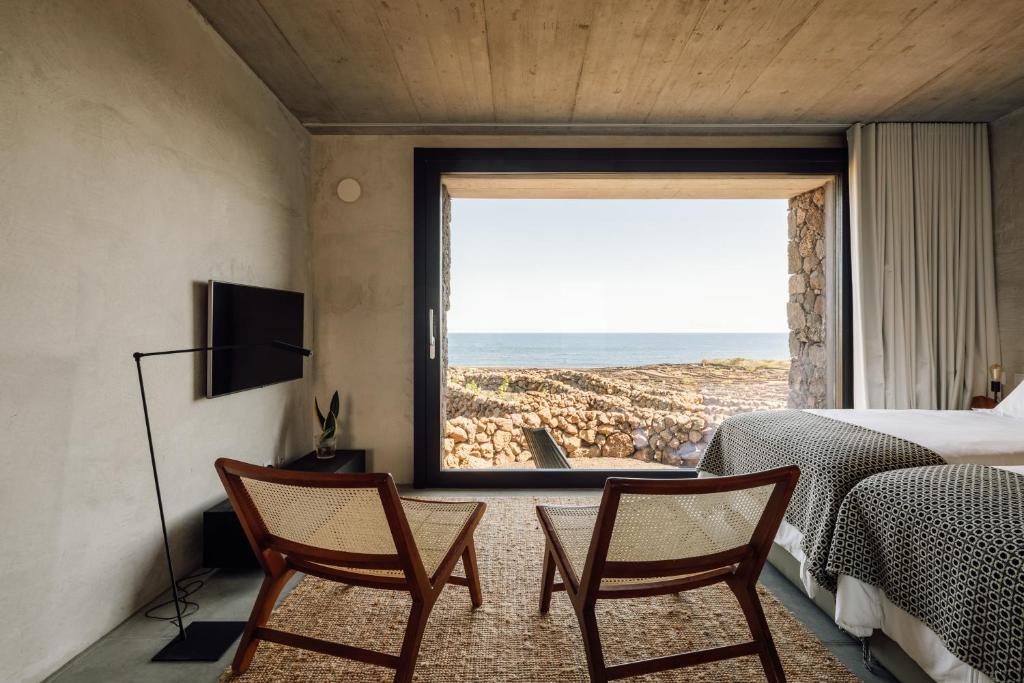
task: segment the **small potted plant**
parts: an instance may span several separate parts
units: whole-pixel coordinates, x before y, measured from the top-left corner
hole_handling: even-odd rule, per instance
[[[316,458],[321,459],[329,459],[335,457],[337,438],[337,421],[340,404],[339,393],[335,391],[331,399],[328,414],[324,416],[315,397],[314,402],[316,417],[321,430],[316,434]]]

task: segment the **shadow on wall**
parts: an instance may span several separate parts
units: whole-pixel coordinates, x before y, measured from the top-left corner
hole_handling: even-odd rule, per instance
[[[145,570],[134,575],[134,581],[125,587],[130,597],[130,604],[148,608],[170,599],[169,580],[159,524],[156,499],[154,492],[149,500],[144,502],[139,513],[144,515],[151,511],[152,520],[145,537],[136,541],[136,552],[132,556],[132,562]],[[180,582],[201,569],[202,545],[202,514],[190,514],[175,520],[172,515],[167,518],[169,540],[176,579]],[[169,604],[165,608],[155,612],[154,617],[174,617],[174,604]],[[172,622],[167,621],[167,638],[172,637],[176,632]]]
[[[193,312],[193,321],[192,340],[195,347],[204,346],[207,342],[208,298],[209,283],[205,281],[193,281],[192,286]],[[194,390],[193,394],[195,401],[206,398],[206,380],[207,359],[205,353],[196,353],[193,359]]]
[[[351,425],[353,412],[353,405],[351,393],[347,393],[342,403],[341,415],[338,416],[339,429],[337,442],[340,448],[348,449],[353,447],[353,434]]]
[[[280,455],[288,452],[289,437],[291,436],[289,428],[289,424],[291,421],[289,410],[282,411],[274,453],[274,460],[273,465],[278,466],[291,458]]]
[[[351,393],[346,393],[341,400],[340,414],[338,418],[338,427],[337,448],[343,450],[361,448],[355,444],[354,430],[352,426],[353,422],[354,408],[353,398]],[[377,471],[373,466],[373,454],[374,452],[372,448],[363,448],[366,456],[366,472],[373,472]]]

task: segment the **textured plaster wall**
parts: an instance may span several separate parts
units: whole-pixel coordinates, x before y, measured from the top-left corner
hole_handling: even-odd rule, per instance
[[[1008,381],[1014,385],[1014,374],[1024,374],[1024,107],[995,121],[991,126],[994,208],[994,243],[996,255],[996,283],[1002,359]]]
[[[411,482],[413,469],[413,151],[415,147],[558,147],[823,146],[835,144],[833,138],[744,136],[721,138],[704,137],[500,136],[347,136],[313,136],[312,157],[315,331],[317,341],[316,388],[323,395],[337,387],[343,396],[344,446],[369,448],[372,468],[392,472],[399,482]],[[337,182],[351,176],[361,182],[364,192],[356,203],[345,204],[336,197]]]
[[[184,0],[8,0],[0,4],[0,445],[0,609],[5,625],[0,642],[0,681],[37,681],[118,624],[166,585],[161,540],[132,352],[190,346],[203,339],[204,282],[211,278],[309,291],[308,135]],[[200,398],[202,374],[196,360],[185,356],[146,360],[147,383],[169,522],[181,572],[198,565],[200,510],[224,496],[211,464],[219,455],[259,462],[294,457],[310,447],[309,379],[211,400]]]

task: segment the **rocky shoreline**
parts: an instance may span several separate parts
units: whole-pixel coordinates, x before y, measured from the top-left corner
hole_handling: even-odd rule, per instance
[[[522,427],[545,427],[565,451],[573,467],[683,467],[695,465],[718,425],[731,414],[786,407],[788,392],[789,362],[730,359],[688,364],[592,369],[477,368],[449,367],[442,462],[448,468],[532,467],[532,459],[523,434]]]

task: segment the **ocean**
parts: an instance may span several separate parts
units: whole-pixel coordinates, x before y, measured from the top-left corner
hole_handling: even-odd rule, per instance
[[[741,358],[760,360],[789,360],[788,333],[624,333],[449,333],[449,364],[453,366],[490,367],[579,368],[618,367],[664,364],[694,363],[706,359]]]

